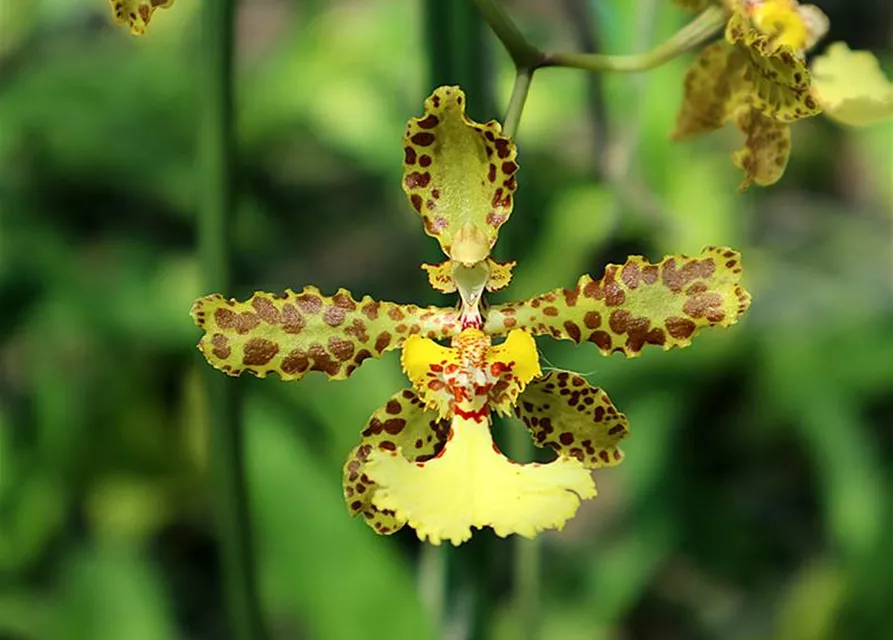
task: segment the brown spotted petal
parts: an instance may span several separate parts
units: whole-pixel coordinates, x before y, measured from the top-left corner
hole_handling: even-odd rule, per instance
[[[745,172],[745,176],[739,187],[739,191],[745,191],[754,183],[760,186],[767,186],[775,183],[782,177],[788,161],[791,145],[790,124],[766,117],[757,110],[744,110],[736,119],[736,124],[746,137],[744,146],[733,154],[733,163]]]
[[[589,469],[616,465],[624,458],[618,443],[629,434],[627,417],[618,412],[604,391],[589,384],[581,375],[567,371],[553,370],[528,385],[515,408],[515,413],[530,431],[536,446],[551,448],[563,456],[577,459]]]
[[[750,295],[739,283],[742,271],[739,254],[731,249],[720,247],[707,247],[700,255],[692,258],[681,255],[668,256],[655,265],[638,256],[631,256],[624,265],[608,265],[603,278],[594,281],[589,275],[581,277],[574,288],[554,290],[527,300],[492,306],[487,312],[484,330],[491,335],[502,335],[514,328],[524,329],[534,334],[595,344],[604,355],[618,351],[630,357],[637,356],[646,344],[658,345],[664,349],[687,346],[701,328],[714,326],[727,327],[736,323],[750,305]]]
[[[683,101],[672,136],[673,140],[680,140],[721,128],[734,117],[735,112],[747,102],[748,88],[744,81],[747,59],[746,53],[722,41],[712,44],[704,49],[692,63],[685,76]]]
[[[426,233],[438,240],[444,252],[453,259],[466,264],[473,264],[486,258],[496,241],[499,228],[511,214],[516,183],[514,175],[517,170],[515,145],[502,134],[500,124],[495,121],[482,124],[473,121],[465,115],[465,97],[460,87],[439,87],[425,102],[425,112],[422,117],[409,120],[404,138],[404,159],[403,188],[413,208],[422,216]]]
[[[275,371],[285,380],[301,379],[308,371],[321,371],[332,379],[345,379],[365,360],[401,346],[407,337],[415,334],[435,338],[451,337],[460,331],[456,310],[375,301],[367,296],[357,302],[347,290],[340,289],[334,296],[323,296],[317,288],[310,286],[299,293],[289,290],[281,296],[258,292],[244,302],[228,300],[217,294],[196,300],[190,313],[197,325],[206,332],[197,346],[211,365],[235,377],[245,372],[261,377]]]
[[[748,62],[745,66],[745,82],[748,88],[748,102],[753,108],[774,119],[789,122],[821,114],[821,107],[810,93],[811,80],[809,71],[803,58],[789,45],[780,43],[755,29],[745,17],[737,13],[731,17],[726,30],[726,40],[747,54]]]
[[[128,26],[132,35],[143,35],[147,28],[156,9],[170,7],[174,0],[110,0],[114,18],[116,23]]]
[[[411,462],[422,462],[432,459],[442,450],[450,431],[450,419],[440,420],[435,412],[425,409],[424,405],[412,389],[406,389],[391,397],[388,402],[372,415],[363,431],[361,443],[349,455],[343,470],[343,492],[350,516],[362,514],[367,524],[382,534],[390,534],[402,527],[406,521],[397,519],[392,511],[378,509],[372,502],[377,486],[366,474],[365,467],[371,453],[376,450],[391,452],[399,451]]]

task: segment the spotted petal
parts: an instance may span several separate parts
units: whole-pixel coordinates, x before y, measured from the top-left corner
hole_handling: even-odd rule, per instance
[[[745,191],[754,183],[760,186],[767,186],[775,183],[782,177],[788,161],[791,145],[790,124],[766,117],[758,111],[750,109],[740,113],[736,119],[736,124],[746,137],[744,146],[733,154],[733,163],[745,172],[745,176],[739,187],[739,191]]]
[[[437,239],[446,255],[464,264],[474,264],[486,258],[497,239],[499,228],[511,214],[516,183],[514,175],[517,169],[515,144],[501,133],[501,125],[495,121],[482,124],[470,120],[465,114],[465,97],[460,87],[439,87],[425,102],[425,112],[422,117],[409,120],[404,138],[404,163],[403,188],[413,208],[422,216],[426,233]]]
[[[132,35],[143,35],[147,28],[156,9],[170,7],[174,0],[110,0],[114,18],[116,23],[128,26]]]
[[[893,117],[893,84],[884,74],[876,57],[868,51],[853,51],[842,41],[829,46],[825,54],[816,58],[813,64],[813,92],[825,110],[825,114],[836,121],[852,126],[865,126]]]
[[[392,451],[399,449],[409,462],[427,461],[441,451],[448,435],[450,427],[449,420],[440,420],[435,413],[425,409],[423,403],[412,389],[405,389],[390,398],[387,403],[372,415],[362,433],[361,443],[350,454],[343,470],[343,492],[350,516],[361,514],[369,525],[381,534],[390,534],[401,528],[406,521],[397,518],[392,511],[379,509],[372,503],[378,485],[366,474],[365,466],[373,450]]]
[[[566,521],[574,515],[581,501],[596,496],[595,485],[588,470],[576,459],[560,457],[551,463],[523,465],[506,460],[494,445],[487,420],[478,421],[457,415],[452,418],[452,430],[446,445],[435,458],[424,462],[409,462],[402,451],[371,450],[366,467],[367,476],[378,485],[372,503],[382,511],[392,511],[398,520],[404,520],[415,529],[420,539],[436,544],[446,539],[456,545],[470,539],[472,527],[491,527],[502,537],[514,533],[531,538],[544,529],[561,529]]]
[[[550,447],[563,456],[577,459],[589,469],[616,465],[624,458],[619,446],[620,441],[629,434],[627,417],[618,412],[604,391],[589,384],[585,378],[573,372],[553,370],[528,385],[515,408],[515,413],[529,429],[536,445],[542,447]]]
[[[715,130],[720,128],[733,117],[736,110],[747,102],[748,86],[743,82],[747,60],[746,54],[725,42],[717,42],[708,46],[699,54],[686,73],[683,102],[672,137],[676,140],[682,140],[698,134]]]
[[[692,338],[701,328],[714,326],[727,327],[735,324],[749,307],[750,296],[739,283],[742,271],[739,253],[727,248],[707,247],[699,256],[692,258],[680,255],[668,256],[655,265],[638,256],[630,257],[624,265],[609,265],[602,280],[594,280],[588,275],[581,277],[574,288],[554,290],[525,301],[496,305],[487,310],[484,330],[491,335],[501,335],[514,328],[524,329],[536,335],[551,335],[555,338],[594,343],[604,355],[617,351],[635,357],[647,343],[660,346],[665,350],[689,345]]]
[[[810,93],[810,74],[802,57],[790,46],[768,36],[751,27],[749,21],[739,13],[734,13],[727,26],[726,38],[728,42],[744,49],[748,56],[744,79],[749,88],[748,101],[751,106],[771,118],[788,122],[817,115],[821,112],[821,107]]]
[[[274,371],[285,380],[301,379],[308,371],[322,371],[331,379],[345,379],[367,358],[381,356],[384,352],[400,347],[408,336],[417,334],[440,338],[458,334],[458,316],[455,310],[375,301],[367,296],[356,302],[348,291],[341,289],[333,296],[324,296],[312,285],[298,294],[288,289],[283,297],[259,292],[246,301],[227,300],[217,293],[195,301],[191,311],[194,322],[206,332],[197,346],[211,365],[234,377],[246,371],[261,378]]]

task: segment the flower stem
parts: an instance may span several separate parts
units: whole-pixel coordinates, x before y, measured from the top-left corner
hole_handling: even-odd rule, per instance
[[[447,548],[430,544],[422,544],[418,566],[418,588],[420,597],[437,633],[442,635],[445,628],[446,598],[448,573]]]
[[[201,92],[199,140],[200,186],[199,247],[205,291],[228,291],[231,283],[228,260],[229,246],[229,222],[232,210],[233,100],[233,58],[235,0],[205,0],[202,4],[201,30],[202,52],[199,74],[203,86]],[[239,421],[241,405],[234,383],[209,367],[205,367],[209,410],[211,461],[220,550],[224,579],[225,601],[232,637],[241,640],[255,640],[262,637],[259,608],[257,603],[245,479],[242,434]]]
[[[593,71],[635,72],[653,69],[683,54],[713,37],[722,29],[728,18],[728,14],[722,7],[712,6],[667,40],[645,53],[629,55],[610,55],[591,53],[560,53],[546,54],[540,66],[556,66],[576,68]]]
[[[502,8],[496,0],[474,0],[481,15],[501,42],[518,69],[532,69],[539,65],[543,58],[543,53],[527,41],[516,25]]]
[[[509,103],[504,119],[503,132],[507,137],[513,139],[516,135],[520,120],[529,90],[534,70],[520,67],[517,70]]]

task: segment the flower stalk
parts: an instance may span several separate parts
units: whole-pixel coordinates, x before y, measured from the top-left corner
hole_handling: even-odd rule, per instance
[[[202,7],[201,36],[203,53],[198,74],[203,84],[199,135],[200,179],[199,249],[206,290],[228,290],[231,285],[229,262],[230,235],[229,226],[232,212],[233,104],[233,57],[235,5],[233,0],[206,0]],[[211,460],[221,559],[223,565],[225,600],[232,636],[239,640],[259,640],[262,636],[256,589],[245,478],[244,449],[240,420],[241,404],[235,385],[212,371],[205,370],[210,430]]]

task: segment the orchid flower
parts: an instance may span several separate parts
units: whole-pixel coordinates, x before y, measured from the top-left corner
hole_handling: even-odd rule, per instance
[[[867,124],[893,115],[893,86],[883,76],[875,58],[868,52],[852,52],[842,43],[832,44],[827,57],[817,57],[811,73],[804,57],[829,30],[829,20],[818,7],[793,0],[723,0],[730,13],[723,39],[706,47],[693,62],[686,75],[683,102],[672,138],[683,139],[720,128],[732,120],[745,136],[744,146],[733,154],[733,162],[746,174],[739,188],[744,191],[753,183],[762,186],[774,184],[781,178],[787,165],[791,146],[790,123],[825,112],[832,118],[850,124]],[[674,0],[688,10],[701,11],[711,4],[711,0]]]
[[[628,422],[603,391],[580,374],[561,370],[542,372],[534,337],[545,336],[591,345],[605,355],[617,352],[634,358],[649,344],[664,349],[687,346],[701,328],[733,326],[748,308],[751,298],[739,283],[742,271],[739,254],[729,248],[709,247],[696,257],[669,256],[654,264],[636,255],[621,265],[608,265],[600,280],[584,275],[570,288],[558,288],[526,300],[489,305],[485,295],[509,285],[513,263],[499,263],[490,256],[500,228],[511,216],[518,168],[516,147],[495,120],[481,125],[465,116],[464,93],[457,87],[440,87],[426,100],[424,115],[410,120],[404,137],[403,188],[412,207],[422,217],[426,233],[438,241],[447,259],[439,265],[423,265],[431,285],[445,295],[456,295],[456,303],[440,308],[356,298],[343,288],[328,297],[312,286],[278,295],[259,292],[241,303],[216,294],[197,300],[190,313],[205,333],[198,346],[210,364],[230,375],[277,373],[283,380],[296,380],[315,370],[336,381],[348,377],[367,360],[399,348],[402,366],[411,386],[397,391],[369,419],[343,470],[344,495],[350,515],[360,515],[380,534],[390,534],[407,524],[432,543],[467,541],[473,528],[492,527],[500,537],[515,533],[531,538],[545,529],[561,529],[583,501],[597,495],[590,470],[616,465],[624,458],[618,444],[629,434]],[[493,414],[519,417],[537,446],[550,448],[558,455],[549,463],[520,464],[505,457],[492,442],[491,427]]]

